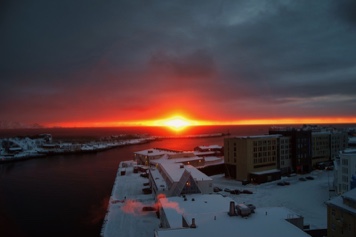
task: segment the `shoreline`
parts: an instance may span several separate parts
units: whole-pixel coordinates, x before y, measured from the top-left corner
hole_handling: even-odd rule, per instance
[[[0,155],[0,164],[4,164],[14,162],[23,161],[36,158],[45,158],[56,155],[82,154],[100,152],[121,147],[125,146],[143,144],[155,141],[163,140],[168,139],[181,139],[204,138],[222,137],[230,134],[222,133],[215,133],[211,134],[184,135],[170,136],[150,136],[152,137],[134,139],[121,141],[116,141],[100,142],[96,141],[82,144],[72,144],[72,143],[65,148],[46,149],[39,147],[33,150],[26,150],[19,152],[15,154],[6,154]]]

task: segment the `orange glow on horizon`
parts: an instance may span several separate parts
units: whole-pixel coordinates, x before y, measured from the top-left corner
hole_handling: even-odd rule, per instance
[[[187,119],[181,116],[174,116],[174,117],[162,120],[155,121],[154,124],[156,126],[163,126],[168,127],[173,130],[177,131],[184,130],[186,127],[191,126],[195,123],[196,125],[196,122]]]
[[[96,127],[133,127],[138,126],[169,127],[174,128],[178,131],[186,127],[191,126],[202,126],[235,125],[272,125],[315,124],[352,124],[356,123],[356,118],[350,117],[342,117],[306,118],[284,118],[248,119],[241,120],[223,121],[194,120],[188,119],[181,116],[176,116],[166,119],[151,120],[131,121],[111,121],[93,122],[89,121],[77,122],[68,122],[48,123],[43,125],[46,127],[56,127],[73,128]]]

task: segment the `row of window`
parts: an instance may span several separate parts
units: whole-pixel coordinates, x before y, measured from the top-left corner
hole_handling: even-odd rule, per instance
[[[265,157],[261,158],[254,158],[254,164],[264,163],[269,162],[275,162],[276,158],[274,157]]]

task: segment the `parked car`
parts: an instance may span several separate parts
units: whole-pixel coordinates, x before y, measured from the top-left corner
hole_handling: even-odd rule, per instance
[[[281,181],[276,184],[280,186],[290,185],[290,182],[286,181]]]
[[[314,177],[310,176],[307,176],[306,179],[309,180],[314,180]]]
[[[241,193],[241,191],[236,189],[235,190],[231,190],[230,193],[233,194],[237,195]]]
[[[253,192],[249,190],[242,190],[241,193],[246,194],[253,194]]]
[[[218,192],[222,191],[222,189],[218,187],[214,187],[213,190],[214,192]]]
[[[141,173],[140,175],[141,177],[148,178],[149,177],[148,173]]]

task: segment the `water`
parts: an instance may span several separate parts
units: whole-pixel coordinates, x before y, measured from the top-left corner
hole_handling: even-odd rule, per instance
[[[118,166],[121,161],[132,159],[135,151],[156,147],[184,150],[188,150],[200,145],[223,145],[223,137],[216,137],[212,138],[180,139],[170,139],[143,144],[118,148],[98,153],[69,155],[61,155],[6,164],[0,164],[0,236],[83,236],[90,237],[99,236],[109,197],[111,193]],[[5,137],[10,135],[32,135],[40,133],[52,133],[55,139],[80,136],[95,137],[113,135],[123,133],[147,133],[153,135],[175,134],[174,132],[158,128],[117,128],[113,129],[51,129],[6,131],[0,132],[0,136]],[[229,132],[233,135],[248,135],[265,134],[268,130],[268,126],[226,126],[224,127],[206,127],[192,128],[184,133],[189,134]]]

